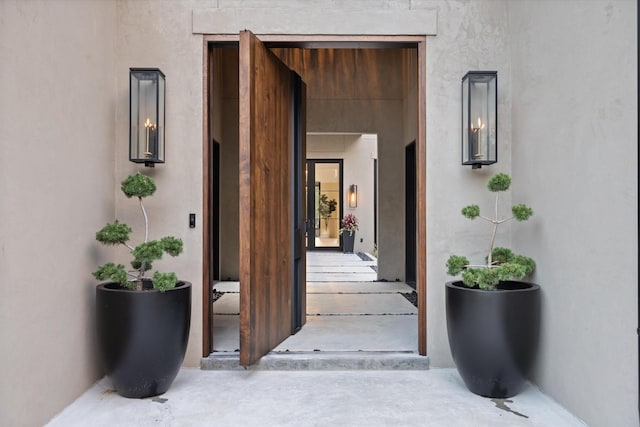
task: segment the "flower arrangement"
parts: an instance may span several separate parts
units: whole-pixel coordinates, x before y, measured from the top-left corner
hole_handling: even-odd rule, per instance
[[[358,230],[358,220],[353,214],[349,214],[343,218],[342,217],[341,223],[341,227],[338,232],[342,235],[346,231],[348,231],[350,236],[356,231]]]

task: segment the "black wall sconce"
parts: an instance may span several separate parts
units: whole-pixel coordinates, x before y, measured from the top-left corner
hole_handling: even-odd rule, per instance
[[[497,71],[470,71],[462,78],[462,165],[471,165],[473,169],[481,168],[482,165],[489,165],[497,162]]]
[[[143,164],[148,167],[153,167],[157,163],[165,163],[165,75],[158,68],[130,68],[130,161]]]
[[[357,185],[353,184],[349,186],[348,197],[348,204],[349,208],[356,208],[357,206],[357,198],[358,200],[357,191]]]

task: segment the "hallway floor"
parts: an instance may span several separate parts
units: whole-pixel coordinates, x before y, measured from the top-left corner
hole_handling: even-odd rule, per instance
[[[307,322],[297,334],[291,336],[273,350],[277,352],[344,351],[382,351],[417,352],[417,309],[401,294],[413,292],[412,287],[400,282],[374,282],[376,261],[374,257],[369,255],[370,260],[363,260],[358,255],[335,252],[308,252],[307,257]],[[219,282],[214,285],[214,290],[225,294],[213,303],[213,340],[214,352],[236,352],[239,347],[239,282]]]
[[[297,334],[290,336],[273,351],[417,351],[417,309],[399,293],[413,291],[410,287],[403,283],[372,282],[366,283],[324,282],[307,284],[307,322]],[[214,318],[213,339],[215,352],[230,352],[237,351],[239,347],[239,295],[237,282],[217,283],[214,288],[225,293],[213,304]]]

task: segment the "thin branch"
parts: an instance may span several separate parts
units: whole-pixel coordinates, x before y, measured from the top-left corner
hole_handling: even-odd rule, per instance
[[[476,265],[470,264],[464,267],[467,268],[495,268],[499,266],[497,265]]]
[[[123,242],[122,244],[132,251],[135,249],[135,248],[128,244],[129,243]]]
[[[493,230],[489,248],[489,251],[487,259],[487,266],[491,267],[492,263],[492,253],[495,241],[498,226],[499,226],[500,222],[498,222],[498,206],[499,192],[496,193],[495,210],[495,218]]]
[[[145,209],[143,204],[142,197],[139,197],[139,202],[144,216],[145,226],[145,235],[144,242],[147,243],[148,239],[148,231],[149,227],[148,222],[148,217]]]
[[[515,217],[513,216],[511,217],[497,221],[496,222],[497,224],[501,224],[508,221],[515,219]]]
[[[496,220],[486,217],[482,215],[478,215],[478,217],[491,223],[495,223],[496,221]]]

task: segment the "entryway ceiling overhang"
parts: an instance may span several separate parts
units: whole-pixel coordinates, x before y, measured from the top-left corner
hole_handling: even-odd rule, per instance
[[[243,29],[250,28],[254,34],[264,35],[271,34],[326,35],[362,35],[366,34],[385,35],[410,35],[433,36],[437,31],[437,10],[433,9],[348,10],[299,8],[285,9],[272,8],[259,10],[259,18],[256,18],[257,9],[253,8],[199,8],[193,10],[192,30],[193,34],[236,34]]]

